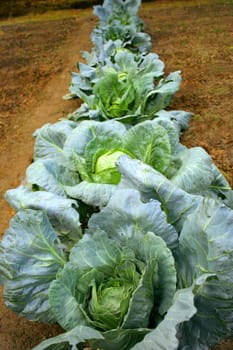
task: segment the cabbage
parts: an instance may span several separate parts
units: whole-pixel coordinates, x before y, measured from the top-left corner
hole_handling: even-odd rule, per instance
[[[73,74],[69,97],[80,97],[84,102],[79,109],[70,115],[70,118],[74,120],[89,119],[101,120],[112,119],[116,119],[122,122],[135,124],[146,119],[153,119],[156,113],[169,105],[174,94],[178,91],[181,81],[180,71],[174,72],[165,77],[163,71],[164,67],[163,63],[156,54],[150,54],[138,56],[127,50],[116,50],[112,58],[102,65],[97,65],[96,68],[92,67],[86,68],[86,65],[80,65],[80,74]]]

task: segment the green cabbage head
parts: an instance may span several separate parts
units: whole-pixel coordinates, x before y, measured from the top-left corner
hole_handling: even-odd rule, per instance
[[[127,312],[132,295],[138,284],[140,279],[140,274],[137,270],[136,264],[126,260],[116,267],[114,271],[115,275],[107,281],[103,281],[98,287],[94,281],[93,283],[89,308],[89,312],[97,327],[104,330],[109,330],[120,327]]]

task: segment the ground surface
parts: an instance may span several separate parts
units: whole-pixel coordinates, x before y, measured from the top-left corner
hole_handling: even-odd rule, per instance
[[[15,17],[15,16],[24,15],[30,13],[43,13],[49,10],[67,9],[76,8],[86,8],[91,6],[95,4],[102,3],[100,0],[0,0],[0,18]]]
[[[70,72],[75,69],[76,62],[81,60],[80,50],[91,50],[92,45],[89,38],[96,22],[91,9],[46,13],[41,16],[23,17],[0,22],[0,141],[0,210],[1,214],[0,227],[0,235],[8,226],[12,211],[2,197],[6,190],[17,186],[23,181],[25,170],[33,158],[33,140],[32,133],[43,124],[56,121],[77,107],[77,101],[63,101],[61,97],[67,93],[70,80]],[[157,1],[143,4],[140,15],[146,24],[146,31],[152,36],[153,44],[152,52],[156,52],[165,63],[167,73],[177,70],[182,70],[183,82],[180,92],[174,98],[171,108],[187,110],[194,113],[190,128],[183,136],[183,142],[189,146],[202,146],[210,153],[218,167],[223,171],[229,181],[233,186],[233,121],[232,117],[233,105],[232,97],[233,89],[233,39],[232,24],[233,2],[229,0],[169,1]],[[6,308],[1,300],[0,311],[0,350],[29,350],[43,339],[53,335],[60,331],[59,327],[33,323],[17,316]],[[229,340],[214,348],[214,350],[232,350],[233,342]]]

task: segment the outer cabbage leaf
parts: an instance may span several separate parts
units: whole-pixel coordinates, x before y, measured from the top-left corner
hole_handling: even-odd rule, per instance
[[[143,54],[141,59],[139,55],[140,61],[139,59],[140,65],[141,74],[143,73],[147,74],[148,73],[153,74],[154,78],[156,79],[161,78],[164,74],[164,69],[165,65],[164,65],[163,61],[160,60],[158,55],[155,53],[149,53],[145,55],[144,56]],[[129,66],[128,69],[130,69]]]
[[[123,47],[123,45],[124,45],[121,39],[115,40],[110,40],[106,42],[105,43],[103,39],[100,35],[99,37],[95,39],[97,40],[94,49],[93,47],[90,53],[85,51],[81,51],[82,56],[86,61],[89,66],[96,67],[100,65],[101,66],[107,64],[110,66],[113,63],[115,54],[120,50],[128,50]]]
[[[229,183],[218,168],[214,165],[216,164],[212,164],[212,170],[214,174],[214,180],[211,184],[211,188],[213,192],[214,192],[223,199],[224,203],[232,209],[233,209],[233,201],[231,204],[231,201],[227,201],[227,198],[230,199],[232,192],[232,191],[231,187]]]
[[[141,341],[131,348],[131,350],[142,350],[140,349],[149,350],[176,350],[179,344],[178,337],[178,331],[177,329],[179,325],[186,321],[189,321],[191,317],[195,314],[196,310],[194,306],[194,297],[191,288],[185,288],[177,291],[175,295],[174,300],[172,305],[165,316],[164,320]]]
[[[112,350],[128,350],[132,348],[136,343],[141,341],[147,333],[151,331],[147,327],[146,329],[140,328],[136,330],[134,329],[117,329],[110,331],[108,331],[103,333],[104,339],[90,341],[90,344],[91,348],[95,349]]]
[[[63,99],[67,100],[76,97],[82,98],[84,92],[87,94],[91,94],[93,89],[93,83],[96,78],[97,73],[96,69],[97,68],[92,66],[94,62],[90,62],[92,64],[86,64],[79,62],[78,66],[80,73],[72,72],[71,75],[70,93],[64,96]],[[97,64],[98,61],[95,62]]]
[[[169,248],[173,248],[177,246],[178,235],[175,229],[171,225],[167,223],[167,219],[165,214],[161,209],[161,203],[155,200],[152,200],[148,203],[143,203],[140,199],[140,194],[137,190],[124,189],[122,190],[117,190],[112,196],[107,206],[101,210],[101,212],[97,214],[93,214],[88,223],[89,232],[94,233],[97,226],[103,230],[103,231],[108,232],[109,237],[118,240],[127,240],[131,239],[136,235],[144,235],[149,231],[154,232],[156,235],[161,237],[167,244]]]
[[[61,247],[61,244],[46,215],[41,211],[26,210],[19,211],[11,221],[10,227],[6,232],[2,240],[0,247],[0,261],[1,281],[4,285],[4,296],[5,302],[8,307],[22,316],[24,316],[31,320],[51,323],[55,321],[48,300],[48,291],[50,284],[55,277],[59,269],[62,268],[65,262],[65,257]]]
[[[233,190],[229,190],[231,191],[227,191],[226,194],[224,191],[224,201],[223,201],[225,204],[226,205],[232,209],[233,209]]]
[[[147,200],[151,198],[159,200],[162,204],[162,208],[167,214],[169,222],[175,225],[179,232],[182,227],[182,223],[185,216],[191,212],[197,205],[200,201],[202,197],[213,198],[219,201],[226,197],[227,193],[230,193],[230,187],[225,187],[227,183],[222,176],[216,169],[207,153],[202,148],[194,148],[192,149],[185,149],[177,153],[177,159],[181,161],[181,166],[172,168],[173,176],[169,180],[160,173],[140,161],[131,159],[126,156],[121,156],[116,163],[122,175],[120,187],[125,188],[135,188],[142,192],[142,197]],[[189,153],[190,159],[187,158]],[[218,183],[218,186],[213,185]],[[169,172],[170,168],[166,170]]]
[[[31,350],[42,350],[46,349],[51,350],[79,350],[79,347],[75,346],[79,344],[82,346],[83,341],[87,341],[91,346],[93,350],[95,346],[100,346],[104,349],[112,350],[116,349],[116,346],[122,349],[129,349],[131,345],[136,343],[142,339],[144,335],[148,333],[148,329],[138,329],[137,333],[133,330],[117,330],[105,332],[104,335],[100,332],[90,327],[84,326],[77,326],[71,330],[64,333],[58,336],[49,339],[44,341]]]
[[[174,122],[178,125],[179,130],[179,134],[180,133],[185,130],[188,129],[190,120],[192,115],[193,114],[189,112],[176,110],[170,111],[161,110],[155,114],[159,117],[166,119],[168,119]]]
[[[148,93],[144,99],[143,104],[142,102],[141,114],[152,116],[157,112],[161,110],[169,105],[174,94],[179,90],[181,82],[181,78],[180,71],[175,71],[177,72],[170,73],[165,79],[161,79],[157,87],[150,91],[148,91]]]
[[[183,226],[180,237],[180,248],[177,253],[179,284],[181,286],[190,286],[198,279],[197,287],[193,289],[195,297],[195,305],[197,308],[197,313],[190,322],[184,324],[182,335],[182,343],[185,349],[194,349],[207,348],[217,343],[225,337],[232,335],[233,327],[233,273],[232,269],[233,259],[233,242],[232,238],[233,228],[233,211],[217,201],[205,199],[199,206],[186,220]],[[205,275],[210,276],[205,279]]]
[[[49,158],[55,161],[64,165],[66,160],[63,153],[63,147],[66,139],[74,127],[77,127],[78,124],[75,122],[67,120],[68,121],[61,121],[54,124],[46,124],[35,132],[34,135],[36,137],[35,141],[34,152],[34,159]]]
[[[70,89],[69,87],[70,92],[69,94],[64,96],[63,99],[67,100],[76,97],[82,98],[83,94],[82,95],[82,91],[85,91],[85,93],[92,93],[93,88],[92,84],[93,81],[96,77],[96,70],[93,66],[89,68],[92,69],[93,73],[92,75],[87,75],[86,77],[86,72],[81,71],[81,63],[79,63],[79,65],[80,73],[72,72],[71,76],[71,80]]]
[[[27,209],[42,210],[46,212],[54,228],[58,233],[61,240],[66,244],[74,244],[82,235],[81,227],[78,210],[78,204],[76,201],[59,196],[52,193],[51,192],[39,191],[34,192],[29,188],[23,186],[19,186],[18,188],[9,190],[5,193],[5,197],[11,206],[16,210]]]
[[[75,186],[65,186],[65,190],[67,195],[70,197],[78,199],[89,205],[96,207],[100,207],[100,208],[106,205],[115,191],[116,187],[115,185],[98,183],[93,183],[86,181],[82,181],[81,183]]]
[[[212,159],[204,149],[200,147],[189,148],[182,150],[177,156],[180,162],[180,166],[177,170],[173,177],[170,179],[173,184],[189,193],[197,194],[201,195],[205,193],[210,192],[210,187],[215,178],[212,166]]]
[[[163,173],[169,165],[171,160],[171,148],[170,139],[167,130],[163,127],[150,121],[146,121],[133,127],[129,130],[125,136],[124,141],[124,148],[128,150],[134,157],[149,165]]]
[[[192,195],[177,187],[163,175],[151,167],[137,160],[133,160],[126,156],[121,156],[116,162],[119,170],[122,174],[119,188],[124,189],[137,189],[141,194],[142,200],[147,202],[153,199],[158,200],[161,204],[162,209],[164,210],[167,216],[167,219],[170,224],[174,225],[178,233],[181,231],[185,219],[198,205],[203,198],[200,196]]]
[[[80,180],[78,173],[70,170],[62,165],[51,159],[39,159],[31,164],[26,171],[26,179],[27,183],[37,187],[41,190],[47,191],[58,195],[63,197],[67,197],[66,196],[65,186],[74,186],[78,184]]]
[[[123,47],[125,45],[124,44],[121,39],[115,40],[108,40],[106,43],[101,36],[97,38],[95,38],[99,40],[98,41],[93,49],[92,48],[91,56],[87,57],[86,54],[84,57],[87,61],[88,62],[95,66],[101,65],[107,65],[111,66],[114,61],[114,58],[117,52],[123,50],[128,50]]]
[[[68,349],[77,350],[80,348],[75,345],[81,344],[86,341],[88,340],[99,339],[103,338],[102,334],[96,330],[92,328],[84,326],[78,326],[73,329],[69,331],[52,338],[46,340],[41,343],[32,349],[33,350],[37,350],[52,349],[57,350],[55,349],[62,350],[66,350]],[[57,345],[58,347],[55,346]]]
[[[176,154],[179,150],[180,146],[179,141],[180,135],[180,131],[178,126],[175,120],[170,119],[163,116],[163,112],[161,116],[159,112],[151,122],[152,122],[154,127],[156,127],[156,125],[159,125],[166,129],[169,139],[169,140],[171,151],[172,156]]]

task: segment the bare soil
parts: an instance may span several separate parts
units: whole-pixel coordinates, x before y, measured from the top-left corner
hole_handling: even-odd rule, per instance
[[[25,15],[31,13],[44,13],[49,10],[69,9],[76,8],[76,9],[85,8],[89,7],[95,4],[102,3],[100,0],[43,0],[1,0],[0,5],[0,18],[4,18]]]
[[[0,21],[0,92],[0,210],[1,214],[0,235],[6,230],[13,212],[2,197],[7,189],[18,186],[23,180],[26,168],[33,159],[33,141],[32,133],[43,124],[55,122],[77,108],[79,101],[63,101],[61,97],[68,92],[71,71],[76,70],[76,62],[81,61],[80,50],[91,50],[90,34],[96,22],[91,9],[49,12],[39,16],[20,17],[5,21]],[[184,133],[182,142],[190,147],[201,146],[207,150],[229,181],[233,186],[233,122],[232,117],[233,103],[232,99],[233,87],[233,33],[232,28],[233,0],[201,0],[197,1],[158,0],[143,4],[140,14],[146,25],[146,31],[151,35],[153,43],[152,52],[156,52],[165,63],[167,73],[177,70],[182,70],[183,82],[181,89],[175,97],[170,109],[183,109],[194,113],[189,130]],[[28,350],[44,339],[61,332],[60,326],[50,326],[28,321],[16,315],[5,307],[1,299],[0,308],[0,350]],[[214,350],[233,350],[233,341],[229,340],[215,347]]]

